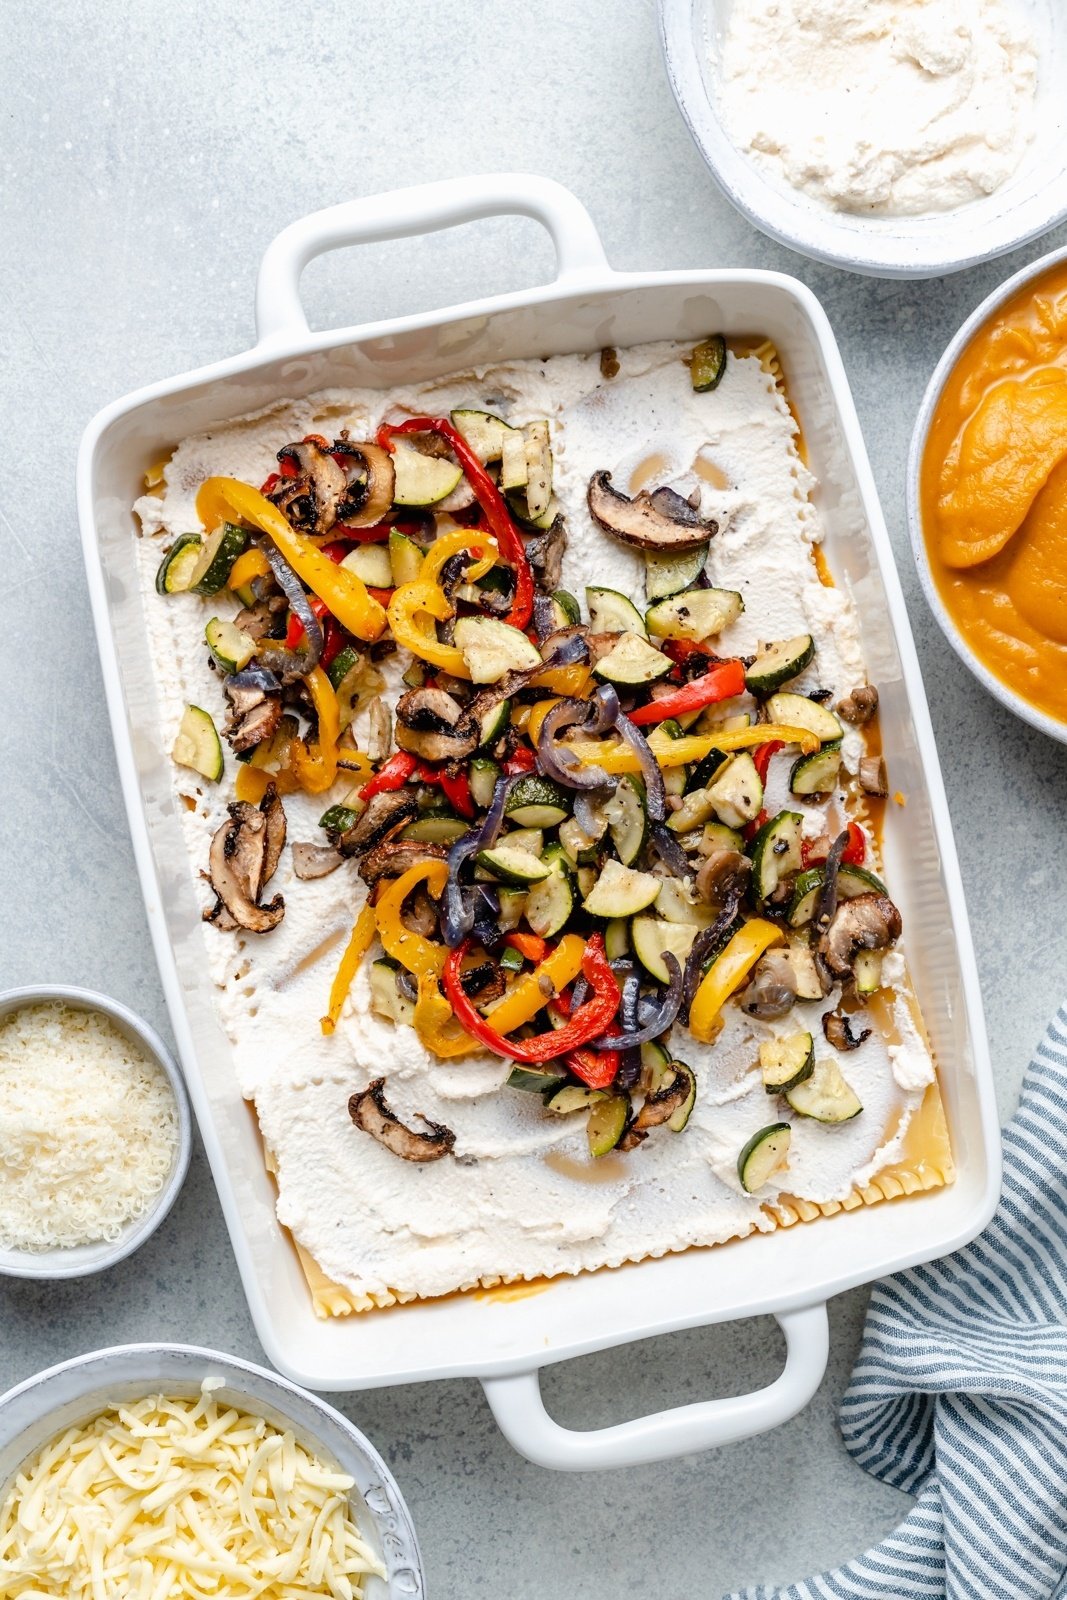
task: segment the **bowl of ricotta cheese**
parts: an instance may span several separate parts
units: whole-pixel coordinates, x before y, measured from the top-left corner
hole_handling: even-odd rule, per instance
[[[1067,166],[1062,157],[1067,118],[1061,87],[1067,73],[1067,32],[1052,0],[659,0],[661,40],[671,89],[701,153],[726,196],[764,233],[805,254],[861,273],[903,277],[935,276],[991,259],[1040,235],[1067,216]]]

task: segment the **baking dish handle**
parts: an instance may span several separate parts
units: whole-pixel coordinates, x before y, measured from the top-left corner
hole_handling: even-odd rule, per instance
[[[300,275],[313,258],[328,251],[365,242],[413,236],[499,215],[523,215],[540,222],[551,235],[557,254],[557,282],[577,282],[610,272],[597,230],[585,208],[572,193],[551,179],[527,174],[496,174],[467,178],[448,179],[373,196],[347,201],[311,214],[287,226],[269,245],[261,262],[256,291],[256,324],[260,344],[305,336],[309,329],[299,292]]]
[[[786,1361],[782,1373],[772,1384],[754,1393],[691,1404],[594,1431],[573,1431],[559,1425],[547,1413],[541,1396],[538,1370],[482,1380],[488,1402],[501,1431],[516,1450],[537,1465],[558,1470],[579,1471],[626,1467],[667,1459],[742,1440],[781,1425],[804,1407],[814,1395],[825,1372],[829,1346],[827,1308],[821,1304],[776,1314],[786,1340]]]

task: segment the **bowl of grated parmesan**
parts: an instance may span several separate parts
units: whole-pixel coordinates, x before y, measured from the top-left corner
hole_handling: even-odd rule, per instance
[[[95,1273],[127,1257],[151,1235],[170,1210],[187,1172],[192,1144],[191,1114],[181,1073],[158,1035],[129,1009],[106,996],[71,987],[22,988],[0,994],[0,1275],[56,1280]]]

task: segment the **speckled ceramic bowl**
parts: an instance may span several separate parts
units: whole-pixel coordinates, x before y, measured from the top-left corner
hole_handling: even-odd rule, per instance
[[[658,0],[660,36],[670,86],[692,137],[722,191],[752,223],[774,239],[806,255],[860,273],[889,277],[931,277],[963,269],[1003,254],[1041,235],[1067,216],[1067,167],[1062,156],[1067,132],[1067,103],[1061,89],[1067,77],[1067,34],[1059,0],[1017,0],[1037,40],[1040,61],[1035,136],[1016,173],[991,195],[950,212],[920,216],[864,216],[832,211],[773,178],[733,144],[718,114],[715,47],[725,32],[734,0]]]
[[[953,337],[935,369],[921,403],[910,446],[907,475],[907,515],[912,550],[926,600],[950,646],[986,690],[1012,713],[1057,741],[1067,744],[1067,722],[1056,719],[1034,706],[1000,679],[980,660],[948,612],[937,589],[928,558],[922,524],[920,493],[921,465],[932,420],[945,385],[960,356],[975,334],[1009,298],[1051,269],[1067,261],[1067,247],[1046,254],[1012,276],[980,303]]]
[[[177,1397],[197,1395],[205,1377],[224,1379],[216,1398],[262,1416],[279,1428],[287,1428],[320,1459],[348,1474],[356,1481],[352,1501],[354,1521],[387,1570],[386,1579],[370,1578],[365,1585],[365,1600],[416,1600],[426,1594],[418,1543],[406,1504],[386,1464],[359,1430],[333,1407],[265,1369],[219,1352],[182,1345],[131,1345],[93,1352],[45,1370],[0,1397],[0,1501],[17,1470],[56,1434],[114,1404],[162,1392]]]
[[[158,1227],[172,1207],[188,1171],[192,1147],[192,1118],[184,1082],[177,1064],[156,1032],[126,1006],[104,995],[74,987],[54,986],[21,988],[0,993],[0,1018],[29,1005],[58,1001],[74,1009],[93,1011],[106,1015],[131,1042],[155,1060],[167,1076],[178,1108],[178,1141],[169,1176],[146,1214],[127,1222],[117,1240],[38,1252],[0,1249],[0,1275],[51,1280],[80,1277],[101,1271],[130,1256]]]

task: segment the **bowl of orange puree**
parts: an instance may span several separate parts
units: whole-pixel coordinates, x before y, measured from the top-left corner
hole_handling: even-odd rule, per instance
[[[908,515],[914,553],[928,601],[949,642],[986,689],[1019,716],[1056,739],[1067,743],[1067,250],[1060,249],[1016,274],[977,308],[947,348],[926,391],[914,433],[908,467]]]

